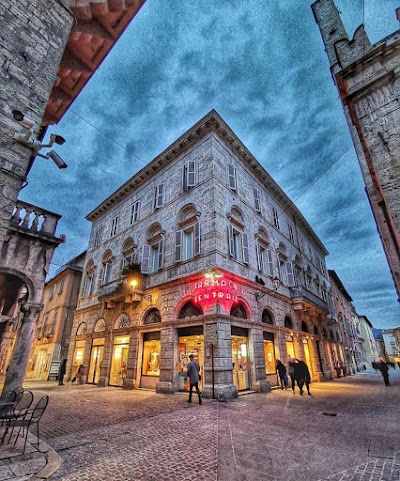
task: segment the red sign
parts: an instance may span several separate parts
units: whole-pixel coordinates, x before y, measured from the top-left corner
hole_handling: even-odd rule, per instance
[[[207,278],[194,284],[194,289],[193,293],[195,297],[194,299],[196,303],[205,304],[213,304],[217,302],[222,302],[229,309],[232,305],[232,304],[238,301],[237,292],[238,288],[237,284],[229,280],[227,280],[223,278]]]

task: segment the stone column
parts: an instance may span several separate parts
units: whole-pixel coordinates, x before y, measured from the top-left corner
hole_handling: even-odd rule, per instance
[[[322,339],[321,337],[321,341],[319,341],[321,356],[323,360],[324,371],[325,375],[325,379],[332,379],[333,377],[332,369],[331,364],[329,360],[329,355],[327,351],[327,349],[331,349],[330,348],[326,341],[325,343]]]
[[[271,387],[270,383],[267,379],[265,365],[266,363],[264,355],[264,345],[263,332],[262,328],[257,327],[251,329],[253,349],[253,363],[249,362],[253,367],[251,375],[254,380],[252,388],[259,392],[271,392]]]
[[[127,375],[123,382],[123,389],[132,389],[136,388],[137,372],[138,361],[139,341],[139,333],[137,330],[130,333],[130,337],[128,357],[127,364]]]
[[[177,332],[172,326],[161,330],[161,342],[160,365],[160,380],[156,387],[156,392],[161,393],[174,393],[178,388],[178,383],[175,378],[177,375],[177,363],[175,353],[175,346],[177,346]]]
[[[203,394],[206,397],[212,397],[212,378],[213,376],[211,350],[213,344],[214,356],[214,390],[215,398],[233,398],[238,396],[237,387],[233,384],[232,369],[232,351],[231,326],[229,322],[225,321],[218,321],[204,326],[205,342],[205,355]]]
[[[17,387],[23,384],[35,331],[36,323],[39,314],[43,308],[43,304],[26,303],[21,306],[21,310],[24,314],[21,326],[17,334],[13,353],[7,372],[2,397],[5,393],[13,391]]]
[[[288,365],[289,359],[286,346],[286,332],[280,329],[276,332],[275,337],[279,352],[279,356],[276,356],[276,358],[281,360],[282,363],[286,366]]]
[[[111,364],[112,353],[113,343],[113,337],[111,332],[105,332],[103,357],[100,368],[100,373],[99,380],[97,384],[98,387],[106,387],[108,384],[108,380]]]

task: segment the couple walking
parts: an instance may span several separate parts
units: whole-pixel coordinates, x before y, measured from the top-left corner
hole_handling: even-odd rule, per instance
[[[309,370],[305,362],[295,358],[291,358],[288,363],[289,371],[289,375],[291,379],[291,385],[292,393],[295,394],[295,384],[297,383],[300,393],[300,395],[303,395],[303,389],[305,384],[307,391],[308,395],[311,395],[310,388],[310,382],[311,380]],[[286,373],[286,369],[282,362],[278,360],[276,365],[281,384],[281,389],[287,389],[288,383],[288,378]]]

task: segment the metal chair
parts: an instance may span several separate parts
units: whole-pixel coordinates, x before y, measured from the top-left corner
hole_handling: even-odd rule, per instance
[[[5,441],[6,437],[9,432],[9,428],[12,427],[11,432],[8,437],[9,442],[14,432],[14,427],[13,421],[24,418],[28,412],[29,409],[33,401],[33,396],[32,392],[28,391],[24,391],[19,393],[16,400],[11,408],[7,411],[3,413],[0,413],[0,419],[4,426],[4,422],[6,424],[6,428],[0,443],[2,445]],[[20,430],[19,429],[16,440],[14,446],[20,434]]]
[[[14,443],[14,447],[21,433],[21,429],[25,436],[25,440],[24,444],[23,453],[25,453],[26,446],[29,430],[31,425],[36,424],[37,436],[37,446],[39,446],[39,422],[41,418],[47,407],[49,400],[49,396],[43,396],[37,403],[33,410],[28,410],[23,418],[15,418],[10,420],[9,423],[13,428],[18,427],[20,428]]]

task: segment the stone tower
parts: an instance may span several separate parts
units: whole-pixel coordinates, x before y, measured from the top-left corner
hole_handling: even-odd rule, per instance
[[[341,98],[345,114],[363,176],[367,194],[398,295],[400,294],[400,243],[399,239],[400,225],[400,121],[399,107],[400,87],[400,34],[399,30],[372,46],[362,24],[355,32],[353,39],[349,40],[333,0],[318,0],[311,6],[321,33],[329,61],[332,76]]]

